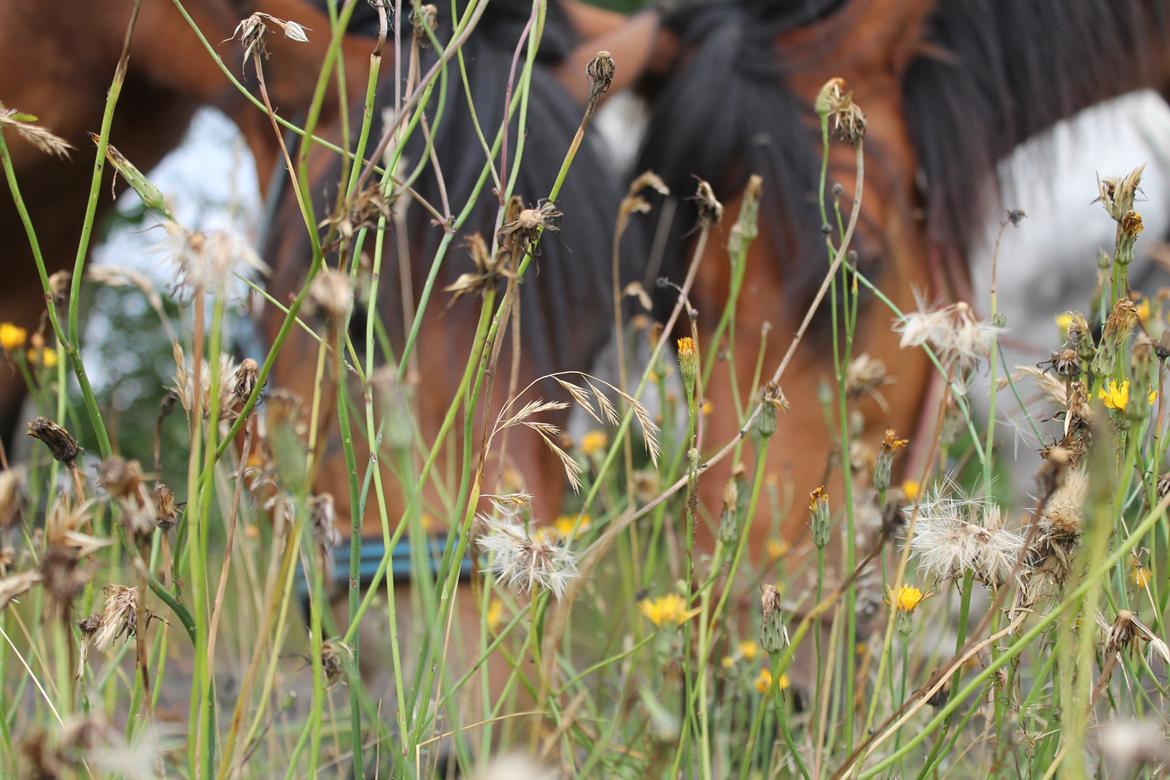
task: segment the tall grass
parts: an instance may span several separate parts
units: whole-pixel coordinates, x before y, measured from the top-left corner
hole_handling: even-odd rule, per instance
[[[471,201],[444,205],[453,226],[436,249],[399,351],[390,346],[376,301],[393,212],[381,210],[349,232],[339,227],[361,198],[393,204],[428,168],[400,165],[407,140],[433,126],[443,90],[468,88],[475,67],[460,54],[488,0],[457,5],[447,41],[404,8],[370,56],[360,125],[344,133],[342,177],[332,213],[316,213],[306,145],[282,153],[313,251],[302,290],[288,303],[265,299],[284,319],[263,361],[232,361],[237,294],[261,260],[231,237],[196,234],[173,222],[146,178],[117,156],[119,171],[157,210],[175,262],[174,325],[147,282],[138,286],[175,340],[168,432],[182,436],[186,470],[162,476],[151,443],[111,436],[87,374],[78,305],[86,288],[110,279],[85,268],[124,62],[110,88],[74,270],[66,289],[45,264],[30,220],[7,145],[39,130],[17,114],[0,122],[0,159],[51,305],[43,334],[0,325],[4,357],[42,417],[23,463],[0,463],[0,521],[4,536],[0,608],[0,774],[7,776],[418,776],[479,771],[515,751],[568,776],[829,777],[1155,773],[1166,760],[1166,552],[1162,300],[1136,297],[1126,278],[1142,223],[1133,206],[1142,171],[1100,182],[1103,218],[1116,220],[1116,247],[1100,260],[1097,298],[1053,331],[1054,354],[1043,370],[1005,371],[996,348],[1002,327],[993,291],[986,322],[974,316],[982,302],[903,313],[857,267],[849,250],[864,198],[864,121],[841,83],[829,82],[816,106],[822,129],[821,217],[827,227],[824,283],[778,365],[737,350],[737,319],[765,181],[751,180],[728,235],[729,298],[721,312],[693,312],[687,299],[723,210],[714,191],[700,184],[701,222],[665,328],[645,332],[624,316],[615,247],[614,325],[630,358],[611,381],[568,370],[547,378],[557,401],[512,382],[507,398],[490,400],[502,340],[518,325],[518,284],[531,280],[541,238],[604,88],[606,58],[590,64],[596,90],[541,209],[511,211],[545,6],[538,0],[518,55],[508,112],[518,128],[505,171],[494,168],[509,127],[477,127],[486,162]],[[451,293],[435,289],[441,266],[489,177],[500,190],[494,233],[460,291],[479,302],[469,354],[449,356],[463,371],[434,437],[423,437],[409,366],[425,339],[424,314]],[[933,439],[909,443],[929,453],[922,471],[897,480],[906,441],[891,430],[877,447],[856,434],[859,403],[884,392],[885,368],[855,350],[860,310],[885,306],[907,349],[925,349],[944,388]],[[844,454],[839,496],[769,471],[767,453],[786,446],[776,418],[816,411],[788,409],[782,392],[794,354],[816,316],[828,317],[833,383],[825,392],[826,437]],[[1052,435],[1031,505],[1002,507],[992,499],[994,475],[1012,464],[997,448],[993,419],[980,429],[965,401],[988,371],[992,396]],[[506,444],[538,444],[575,488],[561,517],[534,517],[529,497],[488,466]],[[268,382],[293,328],[313,333],[317,352],[299,356],[314,379],[312,397],[296,400]],[[354,3],[331,7],[330,51],[300,135],[315,137],[326,92],[342,67],[340,41]],[[374,95],[386,47],[407,71],[386,134],[373,138]],[[378,524],[382,554],[363,588],[363,537],[333,511],[332,490]],[[852,144],[856,171],[849,200],[826,180],[831,144]],[[733,475],[717,508],[698,500],[711,466],[726,460],[750,464]],[[783,495],[808,495],[810,534],[787,540],[778,531],[790,515]],[[620,231],[651,205],[641,192],[662,182],[641,176],[614,217]],[[269,103],[259,48],[246,54],[276,138],[288,128]],[[726,370],[736,392],[735,409],[707,409],[707,386]],[[741,433],[728,443],[703,438],[705,415],[734,415]],[[545,418],[570,406],[593,430],[573,442]],[[325,485],[317,476],[324,458],[344,458],[347,483]],[[330,584],[334,555],[349,552],[347,582]],[[291,34],[279,20],[255,19],[252,34]],[[709,343],[701,341],[696,314],[718,322]],[[755,366],[751,387],[737,386],[736,363]],[[1017,383],[1028,377],[1041,392],[1027,402]],[[340,432],[340,453],[323,448],[330,430]],[[78,453],[75,437],[95,442],[96,452]],[[422,69],[424,43],[438,54]]]

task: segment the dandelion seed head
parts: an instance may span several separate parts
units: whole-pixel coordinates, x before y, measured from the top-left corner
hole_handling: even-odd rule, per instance
[[[520,593],[528,593],[535,589],[547,590],[558,600],[563,597],[569,582],[577,575],[576,559],[569,546],[563,543],[552,534],[533,535],[526,530],[512,513],[500,516],[480,516],[483,531],[477,539],[477,545],[488,557],[487,570],[508,587]]]
[[[925,309],[924,302],[920,300],[918,311],[907,314],[897,321],[894,329],[901,334],[900,343],[901,348],[928,346],[937,351],[945,361],[955,363],[961,368],[970,368],[988,355],[1002,329],[990,323],[978,320],[968,303],[960,302],[929,310]]]

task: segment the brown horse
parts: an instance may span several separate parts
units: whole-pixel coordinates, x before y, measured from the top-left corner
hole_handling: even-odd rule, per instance
[[[841,76],[867,115],[865,184],[859,225],[852,244],[860,269],[904,311],[915,309],[913,290],[954,297],[962,267],[963,248],[993,187],[995,163],[1021,142],[1083,108],[1133,89],[1165,86],[1169,65],[1160,42],[1167,29],[1170,3],[1154,0],[1117,4],[1101,0],[1074,4],[1004,0],[828,0],[786,3],[741,0],[731,8],[689,10],[671,21],[684,43],[679,67],[659,98],[641,165],[658,170],[675,190],[695,174],[712,182],[726,200],[724,234],[739,210],[740,193],[750,172],[765,177],[760,239],[751,249],[739,316],[735,371],[740,389],[750,387],[763,322],[771,322],[766,364],[777,363],[829,268],[818,203],[820,132],[813,106],[826,80]],[[767,469],[786,478],[799,497],[822,483],[840,457],[831,450],[840,430],[824,423],[817,386],[835,382],[826,315],[803,339],[781,383],[792,410],[781,414]],[[911,434],[918,427],[932,370],[922,352],[900,350],[889,310],[863,293],[853,352],[882,360],[896,383],[888,393],[889,411],[866,399],[850,405],[866,419],[863,439],[874,445],[888,427]],[[700,265],[691,301],[705,314],[699,320],[701,341],[710,339],[731,282],[722,248],[713,241]],[[850,144],[834,143],[829,162],[829,181],[843,184],[842,211],[848,216],[855,165]],[[723,444],[738,432],[733,415],[715,413],[707,429],[708,443]],[[734,409],[731,381],[717,370],[708,394],[716,410]],[[715,508],[730,465],[726,461],[706,477],[706,505]],[[798,499],[784,529],[790,540],[804,535],[808,516]],[[686,250],[680,239],[672,259],[683,263]],[[692,229],[693,221],[678,226],[679,238]]]

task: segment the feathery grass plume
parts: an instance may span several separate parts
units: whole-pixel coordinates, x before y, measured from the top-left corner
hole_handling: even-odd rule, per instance
[[[7,129],[11,129],[19,136],[42,152],[63,159],[67,159],[74,147],[63,139],[35,123],[38,117],[8,108],[0,102],[0,133]]]
[[[969,368],[988,356],[1001,328],[987,322],[979,322],[970,306],[963,301],[927,311],[923,300],[918,298],[918,311],[904,315],[895,323],[895,331],[901,334],[900,346],[904,348],[928,345],[938,352],[943,361],[955,363],[962,369]]]
[[[519,508],[514,504],[510,505],[493,501],[495,512],[491,515],[479,517],[481,530],[476,543],[488,556],[488,571],[504,584],[522,594],[538,589],[546,590],[559,600],[563,597],[570,580],[576,576],[577,570],[575,557],[567,543],[563,543],[551,534],[534,535],[529,533],[518,519]]]
[[[0,611],[6,609],[8,605],[29,591],[33,587],[43,581],[43,574],[35,569],[13,574],[0,580]]]
[[[165,254],[178,273],[178,287],[223,292],[235,274],[244,274],[250,270],[267,275],[270,269],[242,238],[226,231],[214,231],[206,232],[192,231],[173,221],[167,221],[161,223],[165,238],[156,245],[155,249]]]
[[[1140,185],[1145,166],[1142,164],[1123,177],[1107,177],[1103,179],[1098,176],[1098,188],[1099,194],[1097,200],[1101,202],[1106,211],[1119,225],[1133,209],[1137,194],[1140,192]]]
[[[918,517],[910,540],[911,554],[917,561],[920,572],[938,581],[957,580],[970,573],[986,585],[996,587],[1003,583],[1010,575],[1024,543],[1023,534],[1005,528],[1002,509],[981,494],[963,495],[953,483],[948,482],[922,498],[917,506]],[[908,507],[904,511],[908,513],[916,510]]]

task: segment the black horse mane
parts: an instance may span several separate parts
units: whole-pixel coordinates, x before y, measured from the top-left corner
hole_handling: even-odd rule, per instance
[[[760,219],[762,235],[772,243],[789,282],[782,305],[802,305],[823,276],[824,266],[811,260],[825,257],[817,197],[819,175],[818,136],[812,106],[805,105],[783,86],[787,69],[803,54],[794,52],[792,60],[779,59],[772,40],[781,32],[810,24],[836,11],[843,0],[744,0],[734,5],[694,6],[668,20],[692,54],[663,86],[656,98],[650,128],[640,158],[640,167],[655,170],[679,197],[694,193],[696,176],[709,182],[722,199],[740,192],[751,174],[760,174],[764,180]],[[690,205],[681,211],[668,243],[664,273],[678,276],[686,259],[683,238],[695,229],[696,212]]]
[[[947,246],[966,247],[978,225],[987,186],[996,187],[995,165],[1019,143],[1078,111],[1115,95],[1152,84],[1161,53],[1152,50],[1154,41],[1166,39],[1170,9],[1158,0],[1123,2],[1109,0],[939,0],[929,20],[923,54],[912,62],[904,81],[905,106],[922,173],[932,237]]]
[[[542,372],[569,366],[585,370],[609,334],[609,288],[610,238],[621,194],[608,162],[587,135],[556,203],[564,213],[558,232],[546,231],[538,251],[539,256],[521,286],[523,354]],[[550,68],[568,56],[577,38],[559,2],[549,2],[541,44],[531,81],[524,154],[514,192],[530,207],[547,196],[584,111],[561,87]],[[505,92],[515,49],[533,8],[530,0],[492,0],[463,48],[476,113],[486,141],[490,144],[504,116]],[[433,130],[435,155],[440,164],[453,214],[460,213],[479,177],[486,157],[472,121],[456,62],[448,66],[446,98],[441,121],[435,126],[440,90],[436,87],[427,116]],[[491,244],[499,201],[489,177],[474,208],[444,260],[438,281],[443,287],[473,268],[462,241],[477,231]],[[407,217],[412,269],[416,285],[421,285],[444,233],[426,210],[412,203]],[[393,337],[401,338],[400,294],[393,282],[398,274],[384,271],[379,311]],[[428,165],[413,186],[420,195],[438,208],[441,195],[433,167]],[[420,127],[405,148],[406,171],[411,171],[426,152]],[[369,8],[359,7],[349,29],[361,33],[376,32],[377,20]],[[452,27],[445,4],[440,4],[439,41],[449,40]],[[508,141],[508,164],[516,158],[519,127],[513,120]],[[394,268],[397,241],[388,238],[384,268]],[[448,304],[449,294],[438,288],[429,306],[437,310]],[[422,71],[428,70],[438,54],[428,49],[423,54]],[[380,95],[393,96],[393,75],[380,84]],[[324,180],[335,192],[339,162]],[[408,21],[403,19],[404,50],[411,30]],[[380,115],[376,115],[373,138],[380,136]],[[516,74],[517,82],[525,60],[522,48]],[[331,193],[321,193],[323,209],[330,203]]]

